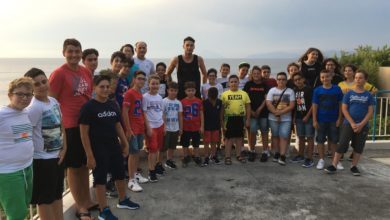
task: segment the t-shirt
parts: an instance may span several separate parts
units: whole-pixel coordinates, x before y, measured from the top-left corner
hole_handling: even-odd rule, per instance
[[[360,123],[364,118],[368,112],[368,110],[369,106],[374,105],[374,99],[370,92],[366,91],[362,93],[358,93],[352,90],[348,91],[343,98],[343,104],[349,105],[348,106],[348,111],[352,118],[355,123]],[[348,120],[344,119],[344,124],[349,124]],[[368,126],[369,122],[365,125]]]
[[[355,82],[349,83],[345,81],[341,82],[338,85],[341,89],[344,95],[345,94],[347,93],[347,92],[356,88],[356,84]],[[364,89],[370,92],[374,92],[378,90],[371,84],[366,82],[364,86]]]
[[[91,147],[99,146],[108,147],[119,144],[118,138],[116,130],[116,123],[120,121],[120,113],[118,108],[115,102],[109,100],[103,103],[96,100],[92,99],[83,106],[81,110],[79,122],[84,125],[89,125],[89,136],[91,143]]]
[[[320,86],[314,89],[312,103],[318,105],[317,116],[317,121],[320,122],[336,122],[338,118],[339,112],[339,104],[342,100],[343,95],[341,90],[339,86],[332,85],[332,87],[328,89],[323,87],[324,86]]]
[[[278,86],[277,85],[277,81],[273,78],[268,78],[270,79],[266,79],[263,81],[269,91],[271,88]]]
[[[134,69],[136,70],[140,70],[146,73],[146,77],[147,79],[150,75],[155,73],[154,65],[152,61],[148,59],[144,58],[146,59],[142,60],[137,57],[135,57],[134,60]],[[148,83],[145,83],[144,87],[141,89],[141,93],[143,94],[147,93],[148,89]]]
[[[245,91],[240,90],[234,91],[228,90],[222,94],[221,98],[224,108],[224,117],[237,116],[245,116],[246,112],[246,104],[252,103],[251,102],[248,95]]]
[[[163,113],[162,109],[163,101],[162,97],[158,94],[154,95],[152,95],[149,93],[145,93],[143,96],[142,107],[144,112],[146,112],[147,118],[148,121],[151,128],[158,128],[163,125],[164,121],[163,120]]]
[[[117,84],[116,90],[115,93],[115,97],[117,102],[119,106],[119,107],[123,107],[122,106],[124,95],[128,89],[129,85],[126,79],[119,78]]]
[[[243,90],[246,83],[249,81],[248,77],[246,77],[242,79],[240,77],[239,82],[238,88],[241,90]]]
[[[211,131],[220,130],[221,126],[220,120],[220,116],[222,107],[222,101],[219,99],[216,100],[215,105],[213,105],[209,99],[207,99],[203,101],[204,115],[204,130],[207,131]]]
[[[249,81],[244,85],[244,90],[248,95],[250,99],[251,103],[251,109],[252,111],[256,111],[261,105],[264,101],[266,97],[266,95],[268,91],[266,87],[262,82],[257,84],[253,81]],[[264,107],[260,113],[259,117],[264,118],[268,117],[268,111],[266,106],[264,106]]]
[[[312,104],[312,97],[313,91],[309,86],[305,86],[301,89],[300,89],[296,87],[294,88],[296,104],[295,107],[295,118],[300,119],[301,119],[306,116],[306,115],[310,109]]]
[[[228,77],[220,77],[222,78],[217,78],[217,83],[221,84],[223,88],[223,92],[224,92],[228,90],[229,90],[228,79]]]
[[[223,88],[221,84],[218,83],[214,85],[210,85],[210,83],[204,83],[206,84],[202,84],[201,89],[201,95],[203,99],[207,99],[208,97],[208,90],[212,87],[213,87],[217,88],[218,92],[218,98],[220,97],[223,92]]]
[[[131,130],[135,134],[144,134],[145,132],[145,124],[143,112],[142,107],[142,98],[143,98],[142,94],[134,89],[130,89],[124,94],[123,106],[129,107],[128,114],[129,121]]]
[[[179,131],[180,128],[179,123],[179,114],[182,114],[183,110],[182,104],[178,99],[172,100],[168,98],[164,98],[163,101],[163,112],[165,115],[165,130],[170,132],[174,132]]]
[[[165,98],[167,95],[167,81],[163,79],[161,80],[160,78],[160,83],[158,93],[162,98]]]
[[[0,174],[11,173],[24,169],[32,164],[34,147],[33,148],[32,133],[33,129],[26,110],[19,111],[9,107],[5,106],[0,108]]]
[[[270,89],[267,95],[266,99],[267,101],[271,101],[274,106],[277,105],[275,109],[282,110],[290,106],[290,102],[295,101],[295,95],[293,90],[289,88],[284,88],[286,89],[284,93],[283,92],[284,90],[285,89],[280,89],[276,87]],[[280,121],[291,121],[291,111],[280,116]],[[270,112],[268,116],[269,121],[270,120],[276,121],[278,120],[273,113]],[[280,98],[281,94],[283,93],[283,96]],[[277,104],[277,103],[279,99],[281,101]]]
[[[301,72],[304,76],[306,80],[306,84],[313,88],[317,87],[318,86],[320,82],[319,78],[322,65],[321,63],[317,62],[311,65],[306,64],[306,62],[302,62],[301,65]]]
[[[79,67],[78,71],[74,71],[69,68],[67,64],[63,64],[62,66],[58,68],[51,74],[49,78],[50,90],[54,93],[58,95],[57,99],[60,104],[61,111],[63,119],[63,127],[68,128],[77,127],[81,107],[91,98],[92,92],[92,77],[90,71],[84,67],[80,66]]]
[[[30,104],[26,109],[33,127],[34,158],[35,159],[47,159],[58,158],[58,154],[60,149],[62,149],[63,145],[61,126],[61,115],[60,108],[59,104],[55,98],[48,97],[49,102],[44,102],[37,99],[34,96]]]
[[[198,98],[195,97],[191,99],[185,98],[181,100],[181,101],[183,108],[183,130],[186,131],[199,131],[201,127],[201,113],[203,110],[203,106],[202,102],[203,101]]]

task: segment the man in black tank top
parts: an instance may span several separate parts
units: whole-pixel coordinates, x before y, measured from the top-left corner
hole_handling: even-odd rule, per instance
[[[203,58],[194,54],[193,53],[195,46],[195,41],[192,37],[188,37],[184,39],[183,48],[184,54],[173,58],[167,70],[166,74],[170,76],[176,67],[177,71],[177,77],[179,88],[177,98],[180,100],[185,97],[184,86],[185,82],[191,81],[195,82],[196,86],[196,97],[201,98],[200,91],[201,81],[201,77],[200,73],[202,73],[202,79],[204,84],[207,80],[206,75],[207,73]]]

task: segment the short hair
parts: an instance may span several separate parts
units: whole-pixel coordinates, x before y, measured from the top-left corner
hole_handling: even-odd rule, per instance
[[[123,61],[123,63],[128,65],[129,69],[130,68],[134,65],[134,60],[130,58],[128,58],[126,57]]]
[[[35,68],[31,68],[31,69],[27,71],[24,75],[24,77],[29,77],[33,79],[34,78],[40,75],[42,75],[46,77],[46,75],[41,69]]]
[[[296,76],[300,76],[301,78],[305,78],[303,74],[300,72],[296,72],[298,73],[294,73],[292,76],[292,79],[296,78],[294,77]]]
[[[153,80],[158,80],[158,82],[160,82],[160,78],[157,74],[153,74],[149,76],[148,79],[148,83],[149,83]]]
[[[135,79],[138,75],[142,75],[146,77],[146,73],[140,70],[138,70],[134,72],[134,77]]]
[[[216,76],[217,74],[217,70],[215,68],[211,68],[207,71],[207,75],[208,77],[211,73],[215,73]]]
[[[238,80],[239,80],[239,77],[236,75],[230,75],[228,79],[229,81],[234,78]]]
[[[25,87],[32,91],[33,91],[33,80],[29,77],[20,77],[22,78],[15,79],[9,83],[8,91],[8,95],[9,94],[13,93],[14,90],[18,88]]]
[[[276,77],[281,76],[285,76],[286,80],[287,78],[287,74],[284,72],[280,72],[278,73],[277,73]]]
[[[88,55],[93,54],[95,54],[98,58],[99,54],[98,51],[96,49],[92,48],[87,48],[89,49],[85,49],[82,53],[82,61],[84,61]]]
[[[170,82],[169,82],[167,86],[168,86],[168,89],[178,89],[179,87],[177,82],[172,82],[174,81]]]
[[[165,70],[167,68],[166,64],[164,62],[160,62],[156,64],[156,70],[159,66],[163,66]]]
[[[217,99],[218,95],[218,89],[216,87],[212,87],[210,88],[209,88],[207,96],[209,96],[207,97],[214,100]]]
[[[355,65],[351,64],[346,64],[343,69],[344,72],[346,70],[344,69],[348,67],[351,68],[354,73],[357,71],[357,67]]]
[[[262,65],[261,68],[261,70],[267,70],[271,71],[271,67],[268,65]]]
[[[196,87],[196,86],[195,82],[191,81],[187,81],[189,82],[185,82],[184,87],[185,91],[187,89],[195,89]]]
[[[362,73],[364,76],[365,80],[368,80],[368,76],[369,76],[368,72],[362,69],[359,69],[355,72],[358,73]]]
[[[65,39],[64,43],[63,44],[63,52],[65,52],[65,51],[67,47],[67,46],[71,45],[77,47],[81,48],[79,49],[82,50],[82,48],[81,44],[78,40],[73,38],[68,38],[70,39]]]
[[[330,74],[330,71],[325,69],[322,69],[320,72],[320,74]]]
[[[243,63],[240,63],[238,67],[240,68],[238,69],[244,68],[242,67],[247,67],[249,69],[250,68],[250,64],[246,62],[241,62]]]
[[[294,62],[291,63],[290,62],[287,66],[287,70],[286,68],[287,72],[289,72],[289,68],[292,66],[294,66],[298,68],[299,70],[300,68],[299,64],[298,64]]]
[[[93,85],[96,86],[102,81],[106,80],[110,83],[108,84],[111,84],[111,77],[109,75],[105,75],[101,74],[102,75],[95,75],[93,79]]]
[[[125,54],[124,53],[120,51],[117,51],[115,52],[111,55],[110,63],[112,63],[116,57],[119,57],[122,61],[123,63],[126,58]]]
[[[112,79],[110,80],[115,80],[119,78],[118,74],[113,73],[111,69],[103,69],[105,70],[101,70],[99,73],[99,75],[105,75],[110,77]]]
[[[190,41],[194,43],[195,43],[195,39],[190,36],[186,36],[188,37],[184,38],[183,43],[187,42],[185,41]]]
[[[125,47],[130,47],[133,54],[134,54],[134,47],[130,44],[126,44],[122,46],[121,46],[120,50],[122,53]]]
[[[253,65],[251,72],[253,72],[255,70],[259,70],[261,73],[261,68],[259,66],[255,65],[254,67]]]
[[[135,47],[137,47],[138,44],[143,43],[144,43],[146,47],[147,47],[147,46],[146,42],[142,41],[139,41],[135,43]]]
[[[221,66],[221,68],[226,67],[230,69],[230,65],[226,63],[222,63]]]

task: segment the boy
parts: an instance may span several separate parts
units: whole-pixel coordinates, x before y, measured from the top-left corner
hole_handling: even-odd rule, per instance
[[[314,164],[312,157],[313,156],[314,138],[314,130],[312,118],[312,96],[313,90],[309,86],[305,84],[305,79],[303,75],[299,72],[294,74],[291,78],[296,86],[294,88],[296,104],[295,111],[295,119],[296,133],[298,137],[299,142],[298,155],[293,158],[292,162],[298,163],[304,161],[302,167],[308,168],[313,166]],[[304,156],[306,141],[307,142],[306,159]]]
[[[266,65],[262,65],[264,66],[261,66],[261,74],[264,82],[268,89],[268,90],[272,88],[277,86],[277,83],[275,79],[270,77],[271,75],[271,70],[270,66]]]
[[[57,101],[53,98],[48,96],[49,85],[48,80],[45,74],[41,69],[33,68],[23,75],[32,79],[33,83],[34,96],[30,104],[26,109],[33,127],[34,156],[33,165],[33,194],[31,203],[38,206],[38,212],[41,220],[63,219],[62,200],[62,195],[64,188],[64,170],[62,164],[66,151],[66,145],[63,145],[60,107]]]
[[[95,74],[95,72],[98,66],[98,60],[99,54],[97,50],[93,48],[88,48],[90,49],[85,49],[82,53],[82,62],[86,68],[90,71],[92,76],[96,75]]]
[[[161,164],[157,163],[158,156],[159,150],[163,147],[164,135],[164,126],[162,106],[162,97],[158,93],[160,78],[155,74],[149,76],[148,83],[149,81],[149,91],[143,95],[142,108],[144,115],[147,134],[146,143],[149,152],[148,157],[149,179],[150,182],[157,182],[158,180],[156,174],[163,175],[165,171]]]
[[[178,168],[173,160],[173,153],[176,148],[178,141],[178,136],[182,135],[183,129],[183,115],[182,117],[183,108],[181,103],[178,99],[177,101],[178,85],[176,82],[169,82],[168,85],[168,97],[163,99],[163,117],[165,126],[164,145],[163,149],[161,149],[159,156],[159,162],[161,163],[163,159],[163,155],[167,150],[167,159],[165,163],[165,167],[173,169]]]
[[[228,77],[227,77],[230,73],[230,65],[226,63],[223,63],[220,68],[221,77],[219,78],[217,78],[217,83],[221,84],[223,88],[223,92],[227,91],[228,89]]]
[[[217,70],[213,68],[212,68],[207,71],[207,75],[208,83],[202,84],[201,89],[201,95],[203,100],[206,100],[208,91],[211,87],[213,87],[217,88],[218,92],[217,97],[219,98],[223,92],[223,88],[222,85],[216,82]]]
[[[265,104],[265,100],[267,92],[266,86],[263,83],[261,79],[261,69],[257,66],[253,66],[251,74],[251,80],[246,83],[243,90],[247,93],[250,99],[251,103],[251,107],[250,116],[251,116],[250,123],[250,128],[248,134],[248,141],[251,152],[250,152],[248,160],[252,163],[255,159],[256,155],[255,150],[257,131],[260,129],[262,137],[263,152],[260,161],[265,163],[268,159],[269,150],[268,147],[268,111]]]
[[[215,87],[211,87],[208,91],[208,98],[203,101],[204,115],[205,120],[204,121],[204,145],[205,157],[204,161],[203,166],[209,165],[210,160],[216,164],[220,164],[220,162],[216,155],[216,150],[217,144],[220,140],[220,136],[221,124],[219,118],[221,113],[222,105],[222,101],[218,97],[218,89]],[[212,147],[210,152],[209,145]]]
[[[350,170],[354,176],[360,176],[360,172],[357,167],[357,164],[363,151],[368,133],[369,127],[368,129],[369,119],[372,118],[374,101],[373,97],[369,92],[365,90],[364,86],[367,81],[368,75],[365,71],[358,70],[355,76],[356,87],[348,92],[343,98],[342,111],[345,118],[342,126],[342,130],[340,140],[340,144],[336,152],[331,166],[330,166],[324,170],[331,174],[337,172],[337,165],[339,162],[341,157],[348,149],[350,140],[354,143],[352,146],[354,148],[351,166]]]
[[[248,80],[247,74],[248,74],[250,66],[250,64],[246,62],[243,62],[239,64],[239,84],[238,88],[242,91],[245,85]]]
[[[118,75],[120,75],[119,76],[116,88],[115,93],[116,100],[120,108],[122,107],[124,95],[128,89],[129,85],[128,81],[127,80],[127,75],[129,72],[129,70],[132,66],[134,64],[132,59],[126,58],[125,58],[122,63],[123,64],[121,69]]]
[[[30,103],[33,93],[33,83],[31,79],[26,77],[13,80],[9,85],[8,91],[9,105],[0,107],[0,141],[1,145],[0,150],[0,205],[7,219],[21,220],[26,218],[28,206],[31,200],[33,179],[33,166],[32,168],[34,145],[33,147],[32,135],[33,129],[26,110],[25,109]]]
[[[341,112],[341,102],[343,95],[340,87],[331,84],[331,74],[326,70],[322,70],[320,73],[320,79],[323,85],[318,87],[314,89],[312,102],[313,124],[314,127],[317,131],[317,136],[316,140],[318,145],[319,157],[320,158],[317,164],[317,169],[321,170],[325,167],[324,154],[324,144],[327,140],[330,144],[331,150],[333,156],[338,140],[338,128],[341,124],[342,115]]]
[[[136,71],[133,79],[134,83],[133,88],[130,89],[125,93],[122,110],[122,116],[126,134],[129,144],[128,171],[129,179],[128,188],[135,192],[139,192],[143,190],[141,186],[137,183],[144,183],[148,182],[148,179],[144,177],[139,173],[137,172],[137,168],[139,165],[139,153],[143,146],[144,135],[145,131],[145,122],[143,113],[142,108],[142,97],[141,90],[145,84],[146,76],[144,72],[140,71]]]
[[[182,166],[187,167],[189,162],[191,158],[189,152],[190,141],[192,141],[192,145],[194,149],[194,156],[193,160],[198,166],[202,166],[202,161],[199,155],[200,134],[203,134],[204,124],[204,118],[202,101],[199,98],[195,97],[196,89],[196,83],[191,81],[184,83],[186,97],[183,99],[181,101],[183,108],[183,133],[181,136],[180,141],[183,148],[183,153],[184,157],[182,161]]]
[[[159,89],[158,94],[163,98],[167,97],[167,83],[172,80],[167,79],[169,78],[165,75],[166,69],[166,64],[162,62],[160,62],[156,64],[156,72],[158,75],[160,79],[160,85]]]
[[[237,75],[231,75],[229,78],[229,90],[223,93],[221,97],[223,106],[221,116],[221,124],[223,124],[223,128],[225,135],[225,165],[232,165],[231,156],[231,148],[234,143],[236,147],[236,154],[237,160],[242,163],[246,162],[245,158],[241,155],[241,148],[243,147],[244,127],[249,128],[250,124],[250,101],[249,97],[246,92],[238,89],[239,79]]]
[[[80,133],[83,146],[87,156],[87,167],[93,170],[94,183],[97,200],[99,204],[99,219],[119,219],[112,214],[105,197],[106,191],[106,180],[108,172],[110,172],[117,188],[119,196],[118,208],[135,209],[141,207],[126,197],[125,174],[123,163],[123,157],[128,156],[128,144],[124,132],[120,123],[120,113],[115,102],[109,100],[108,98],[110,91],[110,77],[102,75],[94,77],[93,81],[96,97],[85,104],[82,108],[80,114]],[[119,136],[120,142],[118,141]]]

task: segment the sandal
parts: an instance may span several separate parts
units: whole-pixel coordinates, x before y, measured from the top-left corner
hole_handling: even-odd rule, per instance
[[[76,214],[75,214],[78,219],[81,220],[86,220],[86,218],[91,219],[89,220],[93,220],[92,216],[91,218],[91,213],[89,212],[76,212]]]
[[[99,204],[96,204],[88,208],[89,213],[91,211],[99,210]]]
[[[232,163],[231,158],[230,157],[226,157],[225,160],[225,165],[231,165]]]
[[[238,161],[242,163],[246,163],[246,159],[245,158],[241,156],[238,156],[236,157]]]

